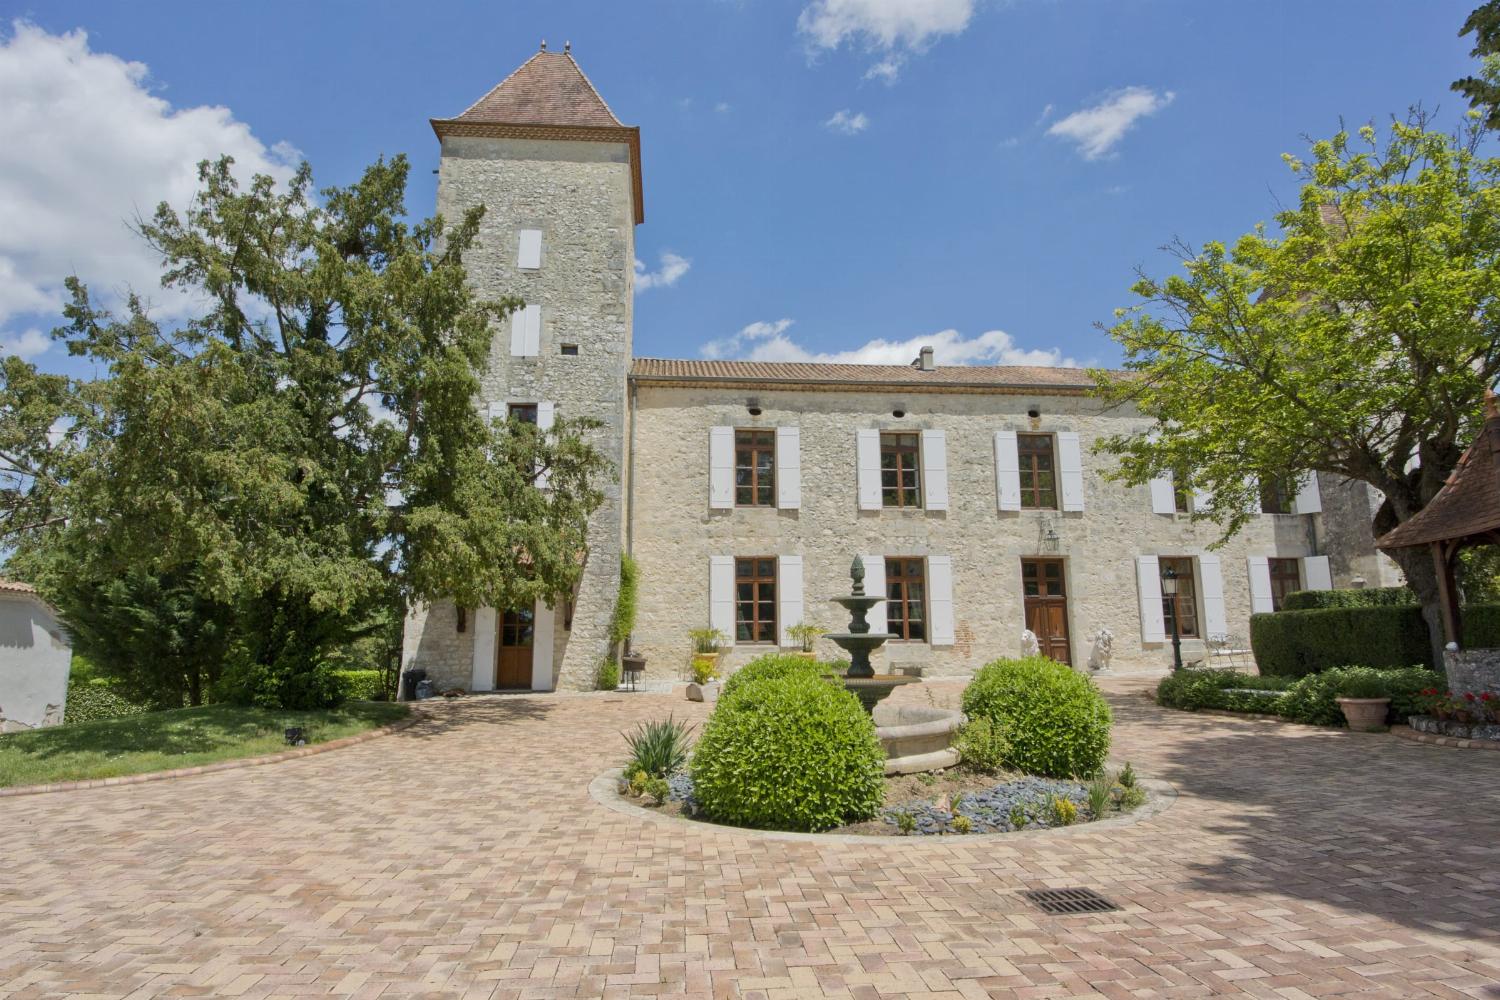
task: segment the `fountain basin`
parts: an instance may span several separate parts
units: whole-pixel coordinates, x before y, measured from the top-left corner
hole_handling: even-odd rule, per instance
[[[876,704],[885,698],[898,686],[919,681],[919,677],[909,675],[879,674],[868,676],[857,676],[847,673],[831,678],[843,686],[857,697],[866,711],[873,714]]]
[[[914,773],[948,768],[959,764],[960,754],[951,745],[962,720],[960,711],[913,705],[883,705],[872,712],[878,735],[886,754],[885,775]]]

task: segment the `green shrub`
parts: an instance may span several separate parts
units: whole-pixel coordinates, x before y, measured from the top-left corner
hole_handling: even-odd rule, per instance
[[[604,691],[613,691],[619,688],[621,667],[619,662],[611,658],[604,658],[598,665],[596,671],[596,689]]]
[[[627,775],[644,772],[650,777],[665,778],[681,770],[687,760],[689,740],[693,727],[670,716],[666,719],[640,723],[634,733],[623,734],[632,754],[624,770]]]
[[[343,691],[343,699],[357,701],[380,701],[387,700],[388,696],[385,686],[385,672],[378,670],[341,670],[334,673]]]
[[[821,679],[813,671],[785,671],[780,675],[743,679],[732,691],[726,690],[703,730],[690,765],[698,807],[708,818],[741,826],[787,830],[818,831],[874,816],[883,803],[884,753],[872,720],[851,693]]]
[[[226,667],[215,687],[214,700],[258,708],[306,711],[337,707],[344,699],[344,687],[332,666],[326,663],[306,665],[292,655],[270,664],[242,660]]]
[[[1090,679],[1062,664],[1038,655],[1016,660],[997,660],[983,667],[964,691],[962,707],[970,719],[982,717],[1004,727],[1012,745],[1006,763],[1018,770],[1055,777],[1090,776],[1100,771],[1108,754],[1111,716],[1108,704]]]
[[[752,660],[734,672],[725,680],[720,698],[727,697],[748,682],[770,678],[779,678],[791,675],[804,675],[816,678],[832,672],[830,667],[793,654],[769,653]]]
[[[1391,697],[1390,720],[1399,723],[1420,710],[1421,690],[1444,686],[1443,675],[1418,667],[1380,671],[1367,667],[1338,667],[1304,677],[1291,686],[1281,704],[1281,714],[1296,721],[1318,725],[1341,726],[1346,723],[1336,699],[1346,691],[1359,691],[1358,697]]]
[[[1273,676],[1265,677],[1228,670],[1181,670],[1167,676],[1159,683],[1156,694],[1157,702],[1166,707],[1188,710],[1213,709],[1246,712],[1277,713],[1280,700],[1274,693],[1284,690],[1293,683],[1293,679]],[[1255,694],[1250,691],[1261,691],[1265,694]]]
[[[634,630],[637,612],[638,578],[638,567],[636,561],[630,556],[622,554],[620,568],[620,582],[609,630],[610,643],[617,645],[625,642]]]
[[[1003,724],[996,723],[985,717],[976,717],[965,722],[958,732],[954,744],[964,764],[977,771],[993,774],[1002,770],[1011,751],[1011,743]]]
[[[104,679],[93,679],[80,682],[72,681],[68,685],[64,715],[64,723],[68,724],[90,722],[141,714],[151,710],[146,706],[130,702],[116,691],[115,687]]]
[[[1500,605],[1487,604],[1466,606],[1461,611],[1461,629],[1465,648],[1500,648]]]
[[[1283,598],[1281,610],[1288,611],[1333,608],[1407,606],[1417,604],[1415,593],[1405,585],[1399,587],[1294,591]]]
[[[1431,665],[1431,654],[1427,628],[1419,607],[1411,604],[1371,607],[1348,607],[1255,614],[1251,618],[1251,645],[1261,674],[1299,677],[1351,663],[1380,668],[1399,668],[1415,663]]]

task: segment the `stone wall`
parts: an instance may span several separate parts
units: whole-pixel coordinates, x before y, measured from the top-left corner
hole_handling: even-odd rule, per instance
[[[1500,694],[1500,649],[1482,649],[1446,650],[1444,654],[1444,667],[1448,681],[1448,686],[1455,694],[1488,692]]]
[[[476,246],[465,259],[471,282],[484,297],[515,295],[543,309],[538,357],[512,357],[509,319],[498,323],[479,405],[553,401],[557,418],[594,417],[604,425],[592,442],[623,473],[626,373],[631,353],[634,216],[628,146],[622,143],[451,137],[443,139],[437,207],[452,222],[475,203],[487,206]],[[554,687],[591,687],[597,663],[607,650],[607,628],[617,590],[623,535],[622,492],[618,477],[605,484],[606,501],[590,523],[588,560],[577,596],[571,633],[564,628],[564,614],[554,616]],[[412,608],[406,623],[404,660],[455,686],[470,686],[473,632],[457,633],[455,609],[441,601],[431,608]],[[519,230],[540,228],[544,237],[540,270],[517,269]],[[576,357],[560,354],[564,343],[578,346]]]
[[[1404,574],[1392,559],[1375,548],[1372,525],[1374,516],[1383,500],[1383,495],[1364,483],[1325,473],[1319,475],[1319,488],[1323,512],[1316,516],[1321,547],[1329,556],[1334,586],[1339,589],[1360,586],[1368,588],[1399,586],[1405,583]]]
[[[1142,644],[1135,557],[1142,554],[1201,555],[1219,536],[1212,523],[1192,524],[1186,515],[1153,514],[1147,487],[1128,489],[1101,478],[1106,458],[1089,455],[1093,442],[1105,433],[1144,431],[1149,422],[1137,415],[1102,412],[1101,403],[1079,396],[938,393],[667,387],[642,385],[635,411],[633,549],[641,567],[640,615],[634,644],[648,656],[648,674],[676,676],[688,657],[687,629],[707,625],[710,555],[804,555],[805,618],[828,627],[844,625],[828,596],[847,592],[849,563],[854,554],[949,555],[953,564],[956,643],[940,649],[923,644],[888,644],[876,665],[918,664],[929,674],[967,673],[995,656],[1019,654],[1023,614],[1020,573],[1021,556],[1056,556],[1065,559],[1073,664],[1087,665],[1092,634],[1103,626],[1113,631],[1116,668],[1161,667],[1170,655],[1170,643]],[[711,425],[750,427],[801,426],[801,510],[708,508],[708,435]],[[950,499],[948,511],[857,510],[855,429],[945,429]],[[997,511],[993,436],[999,430],[1079,432],[1084,456],[1085,511]],[[1228,630],[1247,639],[1250,607],[1247,555],[1311,556],[1308,517],[1263,514],[1220,551]],[[731,669],[766,648],[739,645],[724,660]],[[753,393],[764,413],[750,418],[745,401]],[[1058,536],[1055,551],[1043,540],[1049,526]],[[819,654],[839,654],[825,639]],[[1032,405],[1042,413],[1034,422],[1026,414]]]

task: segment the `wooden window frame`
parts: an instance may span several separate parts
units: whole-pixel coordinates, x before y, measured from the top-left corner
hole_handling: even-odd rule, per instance
[[[922,509],[924,500],[922,487],[921,434],[915,431],[882,431],[879,438],[880,454],[879,470],[882,508],[905,509]],[[894,486],[886,485],[887,472],[894,474]],[[887,469],[887,456],[892,459],[894,467]],[[910,478],[910,485],[902,485],[905,478]]]
[[[779,595],[778,591],[779,561],[776,556],[753,556],[749,557],[735,557],[734,570],[735,644],[740,645],[779,645]],[[749,585],[753,589],[749,602],[752,613],[748,620],[742,617],[742,608],[746,602],[741,600],[740,591],[742,585]],[[760,610],[765,603],[770,605],[770,620],[761,617]],[[770,563],[769,574],[760,573],[761,563]],[[749,624],[748,639],[742,635],[742,626]],[[749,574],[742,572],[748,563]],[[769,599],[764,595],[768,587]]]
[[[1191,514],[1191,492],[1186,487],[1179,484],[1174,479],[1173,488],[1173,505],[1175,514]]]
[[[1041,433],[1016,433],[1020,489],[1020,501],[1022,510],[1059,510],[1059,479],[1056,442],[1054,435]],[[1040,484],[1044,474],[1050,477],[1051,504],[1043,502],[1043,488]],[[1050,461],[1050,469],[1043,471],[1039,466],[1039,459],[1044,453]],[[1028,448],[1028,443],[1045,442],[1045,448],[1033,447]],[[1030,471],[1032,486],[1026,486],[1026,474]]]
[[[509,403],[507,411],[508,419],[531,424],[535,426],[539,424],[539,403]]]
[[[774,428],[736,428],[734,432],[734,502],[736,507],[776,507],[776,433]],[[757,460],[757,456],[769,455],[769,465],[763,470]],[[742,485],[740,481],[741,470],[748,470],[749,482]],[[742,502],[742,490],[749,490],[749,502]],[[748,454],[748,465],[741,463],[741,453]]]
[[[1172,623],[1174,617],[1179,623],[1179,636],[1183,638],[1201,638],[1202,624],[1198,609],[1198,572],[1195,560],[1189,556],[1159,556],[1159,572],[1164,572],[1169,564],[1177,571],[1176,585],[1178,591],[1173,595],[1162,594],[1164,632],[1168,642],[1173,634]]]
[[[930,641],[930,621],[928,613],[928,589],[925,557],[888,557],[884,560],[887,597],[887,616],[886,631],[893,637],[891,641],[926,643]],[[910,595],[914,584],[920,589],[916,598]],[[918,613],[913,616],[913,606]]]
[[[1300,559],[1285,557],[1267,557],[1270,594],[1274,612],[1282,609],[1284,599],[1287,594],[1303,589]],[[1284,585],[1289,579],[1293,585],[1288,589]],[[1291,572],[1285,571],[1288,564]],[[1283,584],[1282,588],[1278,588],[1278,583]]]
[[[1292,514],[1295,495],[1285,483],[1277,482],[1266,483],[1262,482],[1260,486],[1260,509],[1263,514]]]

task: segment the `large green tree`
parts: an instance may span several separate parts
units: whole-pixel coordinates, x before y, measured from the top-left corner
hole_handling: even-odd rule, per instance
[[[1214,497],[1211,508],[1194,516],[1216,520],[1228,537],[1257,512],[1259,483],[1289,481],[1311,470],[1371,485],[1384,496],[1370,528],[1376,537],[1416,515],[1440,488],[1481,421],[1483,396],[1500,369],[1500,161],[1483,152],[1490,133],[1476,115],[1455,135],[1436,130],[1418,113],[1381,134],[1369,127],[1313,143],[1308,159],[1286,158],[1303,183],[1298,205],[1276,214],[1276,233],[1260,227],[1231,244],[1174,245],[1183,272],[1161,280],[1143,275],[1133,288],[1141,303],[1119,312],[1109,332],[1125,350],[1127,374],[1097,373],[1100,391],[1111,401],[1135,406],[1156,421],[1149,435],[1119,435],[1103,442],[1103,450],[1120,457],[1116,476],[1137,485],[1167,470]],[[1430,554],[1423,548],[1392,551],[1423,605],[1436,647],[1441,643],[1437,577]]]
[[[1460,29],[1461,36],[1472,33],[1475,37],[1475,44],[1470,54],[1481,61],[1480,74],[1467,76],[1454,82],[1451,89],[1464,95],[1473,107],[1483,114],[1489,127],[1500,128],[1500,0],[1490,0],[1471,12]]]
[[[241,187],[227,159],[200,167],[201,191],[183,214],[163,204],[139,232],[163,257],[165,286],[190,292],[200,309],[186,323],[162,324],[133,296],[119,318],[99,309],[81,284],[72,281],[67,326],[54,333],[95,372],[88,379],[46,374],[11,357],[0,371],[0,461],[9,475],[0,496],[0,533],[45,593],[62,598],[78,580],[103,587],[141,572],[158,579],[191,579],[202,597],[229,609],[247,697],[268,703],[320,701],[328,691],[312,669],[368,628],[392,602],[453,596],[466,605],[519,606],[567,592],[578,579],[588,516],[600,502],[608,464],[588,442],[594,423],[563,419],[547,432],[512,420],[492,421],[475,407],[496,323],[520,301],[478,301],[466,277],[462,257],[475,241],[482,208],[456,221],[404,222],[405,159],[371,165],[355,185],[314,194],[306,165],[283,187],[260,175]]]

